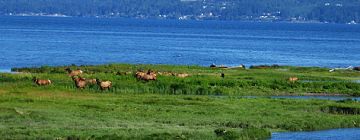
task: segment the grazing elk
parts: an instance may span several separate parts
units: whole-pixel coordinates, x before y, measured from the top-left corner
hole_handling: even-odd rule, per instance
[[[95,79],[86,79],[86,81],[88,84],[92,84],[93,85],[97,84],[97,80]]]
[[[147,81],[155,80],[153,81],[157,80],[157,74],[154,72],[150,70],[149,69],[147,73],[139,71],[138,72],[137,71],[135,75],[137,79]]]
[[[102,81],[98,79],[96,79],[98,85],[101,89],[102,90],[110,89],[112,86],[112,82],[110,81]]]
[[[86,86],[87,82],[85,78],[77,77],[73,76],[72,78],[75,83],[75,86],[80,89],[84,89]]]
[[[166,76],[174,76],[174,73],[170,72],[158,72],[159,75]]]
[[[146,76],[145,74],[143,78],[142,76],[142,80],[149,81],[154,80],[154,82],[157,78],[156,75],[150,74],[146,74]]]
[[[47,79],[48,80],[43,79],[39,79],[35,77],[33,77],[33,82],[40,86],[44,86],[52,84],[51,80]]]
[[[124,76],[125,75],[129,75],[133,73],[131,72],[117,72],[116,75]]]
[[[81,75],[83,72],[84,71],[77,69],[79,70],[72,70],[69,68],[64,69],[67,71],[69,76],[72,77]]]
[[[143,77],[147,74],[145,72],[139,71],[135,73],[135,77],[138,79],[142,79],[142,77]]]
[[[299,80],[299,78],[295,77],[290,77],[288,80],[291,82],[295,82]]]
[[[185,78],[191,76],[189,74],[183,73],[179,73],[181,74],[176,74],[177,77],[181,78]]]

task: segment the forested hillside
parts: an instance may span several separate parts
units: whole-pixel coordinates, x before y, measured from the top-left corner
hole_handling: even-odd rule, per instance
[[[339,23],[360,22],[360,0],[0,0],[0,15],[59,15],[89,17],[121,17],[142,18],[165,19],[179,19],[183,20],[190,19],[207,20],[205,19],[226,20],[240,20],[263,21],[284,21],[307,22],[311,21],[318,22],[330,22]]]

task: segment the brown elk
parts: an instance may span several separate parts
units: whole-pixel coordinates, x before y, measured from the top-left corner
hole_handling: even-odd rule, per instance
[[[98,79],[96,79],[97,83],[101,89],[102,90],[110,89],[112,86],[112,82],[110,81],[102,81]]]
[[[143,77],[147,74],[145,72],[139,71],[135,73],[135,77],[138,79],[142,79],[142,77]]]
[[[117,72],[116,75],[121,75],[119,76],[128,75],[132,74],[132,72]]]
[[[97,84],[97,80],[95,79],[86,79],[86,82],[89,84],[94,84],[92,85]]]
[[[69,76],[72,77],[81,75],[83,72],[84,71],[77,69],[79,70],[72,70],[69,68],[64,69],[67,71]]]
[[[166,76],[173,76],[175,75],[171,72],[158,72],[159,75]]]
[[[149,81],[154,80],[155,82],[156,78],[157,80],[156,75],[150,74],[146,74],[143,78],[142,76],[142,80]]]
[[[39,79],[35,77],[33,77],[33,82],[40,86],[43,86],[52,84],[51,80],[47,79],[46,80],[44,79]]]
[[[181,78],[185,78],[191,76],[189,74],[183,73],[179,73],[181,74],[176,74],[177,77]]]
[[[135,75],[137,79],[142,80],[148,81],[155,80],[153,81],[157,80],[157,74],[154,72],[150,70],[149,69],[147,73],[139,71],[138,72],[137,71]]]
[[[288,80],[291,82],[295,82],[299,80],[299,78],[295,77],[290,77]]]
[[[72,78],[75,83],[75,86],[80,89],[84,89],[86,86],[87,82],[85,78],[77,77],[73,76]]]

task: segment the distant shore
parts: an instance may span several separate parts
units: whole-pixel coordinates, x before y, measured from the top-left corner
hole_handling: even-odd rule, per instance
[[[356,25],[359,24],[355,22],[341,23],[334,23],[324,22],[313,20],[303,21],[297,20],[293,21],[287,20],[226,20],[206,19],[172,19],[152,18],[146,18],[126,17],[117,17],[97,16],[72,16],[60,14],[43,14],[45,15],[39,14],[17,14],[15,15],[1,15],[3,16],[22,17],[41,17],[68,18],[75,18],[73,17],[80,18],[90,18],[117,19],[128,19],[155,20],[168,20],[187,21],[218,21],[227,22],[225,21],[234,22],[245,22],[264,23],[284,23],[303,24],[343,24],[352,25]]]

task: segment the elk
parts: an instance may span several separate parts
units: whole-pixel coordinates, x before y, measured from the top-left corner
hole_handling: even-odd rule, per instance
[[[157,74],[154,72],[150,70],[149,69],[147,73],[139,71],[138,72],[137,71],[135,75],[137,79],[142,80],[149,81],[158,79],[157,78]]]
[[[86,79],[86,82],[89,84],[94,84],[92,85],[97,84],[97,80],[95,79]]]
[[[177,77],[181,78],[185,78],[191,76],[189,74],[183,73],[179,73],[181,74],[176,74]]]
[[[166,76],[174,76],[174,73],[170,72],[158,72],[159,75]]]
[[[46,80],[44,79],[39,79],[35,77],[33,77],[33,82],[40,86],[44,86],[52,84],[51,80],[47,79]]]
[[[295,82],[299,80],[299,78],[295,77],[290,77],[288,80],[291,82]]]
[[[87,82],[85,78],[77,77],[73,76],[72,78],[75,83],[75,86],[80,89],[84,89],[86,86]]]
[[[98,86],[102,89],[100,90],[104,90],[108,89],[109,90],[112,86],[112,82],[110,81],[102,81],[98,79],[96,79]]]
[[[84,71],[77,69],[79,70],[72,70],[69,68],[64,69],[67,71],[69,76],[72,77],[81,75],[83,72]]]
[[[135,73],[135,77],[138,79],[142,79],[146,74],[147,73],[139,71]]]

